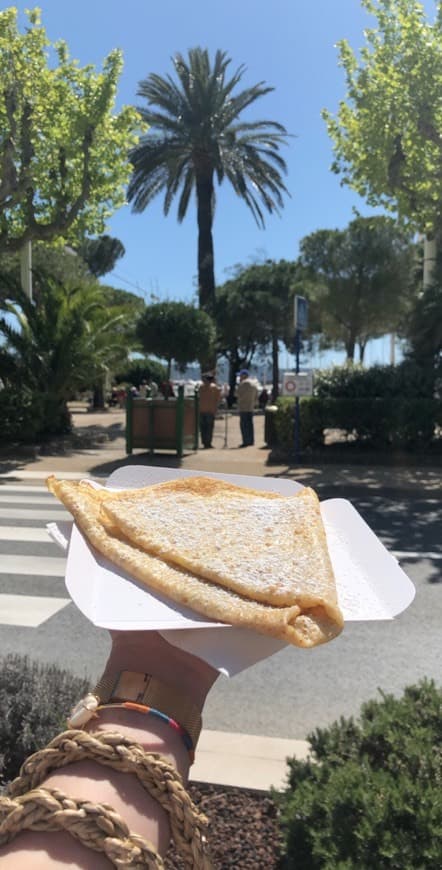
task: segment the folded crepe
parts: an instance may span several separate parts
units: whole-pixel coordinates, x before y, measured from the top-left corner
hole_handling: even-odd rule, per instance
[[[134,490],[115,492],[95,489],[86,482],[58,481],[52,476],[47,485],[72,514],[79,528],[93,547],[139,582],[209,618],[274,636],[301,647],[310,647],[330,640],[342,630],[343,620],[337,601],[336,588],[317,497],[312,490],[304,489],[295,496],[287,498],[274,493],[252,490],[208,478],[185,478]]]

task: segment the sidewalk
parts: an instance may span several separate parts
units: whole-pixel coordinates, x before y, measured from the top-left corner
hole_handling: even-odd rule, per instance
[[[104,413],[87,413],[78,410],[72,414],[75,430],[87,436],[87,446],[64,453],[49,453],[36,457],[16,456],[0,457],[0,478],[40,482],[50,473],[69,478],[91,477],[100,480],[106,479],[116,468],[129,464],[173,467],[219,473],[292,478],[312,487],[344,489],[353,485],[363,486],[370,490],[388,489],[433,491],[442,489],[442,476],[440,468],[412,466],[315,464],[293,467],[286,464],[267,465],[269,451],[264,444],[264,416],[255,416],[255,446],[238,450],[240,442],[239,421],[237,415],[229,415],[227,421],[222,416],[215,422],[214,449],[187,453],[180,461],[172,451],[153,454],[136,449],[130,457],[126,455],[124,434],[125,412],[113,409]]]
[[[74,479],[89,477],[103,481],[117,468],[127,464],[171,467],[219,473],[291,478],[333,495],[343,495],[353,487],[362,487],[371,492],[391,490],[440,493],[442,489],[440,470],[428,467],[346,466],[332,464],[292,467],[285,465],[267,465],[268,451],[264,444],[264,418],[260,414],[255,417],[255,446],[238,450],[240,442],[239,421],[237,416],[221,417],[216,421],[213,449],[186,454],[181,461],[172,452],[152,455],[137,449],[129,458],[125,451],[124,427],[125,415],[120,409],[98,414],[78,410],[73,415],[75,429],[84,436],[83,446],[66,453],[54,452],[34,457],[0,457],[0,483],[24,482],[41,486],[48,474]],[[287,770],[286,761],[287,756],[306,757],[308,745],[304,740],[291,740],[217,731],[202,731],[197,760],[191,772],[192,780],[263,790],[284,785]]]

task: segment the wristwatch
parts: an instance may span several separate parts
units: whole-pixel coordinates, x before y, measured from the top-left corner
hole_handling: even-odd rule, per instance
[[[199,708],[184,695],[172,687],[149,674],[124,670],[102,678],[91,692],[75,706],[68,721],[69,726],[73,728],[80,728],[93,717],[98,706],[127,701],[133,702],[159,711],[177,722],[189,735],[195,749],[202,727],[202,720]]]

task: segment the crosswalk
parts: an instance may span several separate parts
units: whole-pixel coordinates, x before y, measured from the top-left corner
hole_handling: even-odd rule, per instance
[[[45,523],[70,519],[69,515],[44,486],[5,483],[0,488],[0,625],[36,628],[58,613],[70,603],[64,584],[64,579],[66,559],[58,546],[51,540]]]

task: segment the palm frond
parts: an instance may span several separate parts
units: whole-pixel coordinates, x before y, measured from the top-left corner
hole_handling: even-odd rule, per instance
[[[191,48],[186,57],[178,53],[173,57],[174,77],[151,74],[140,83],[138,93],[147,103],[140,109],[142,117],[150,128],[130,154],[133,170],[128,189],[128,197],[134,212],[142,212],[157,195],[164,193],[163,211],[168,215],[173,199],[178,196],[178,221],[183,220],[194,188],[211,192],[212,208],[207,209],[209,225],[204,234],[210,239],[214,202],[213,176],[220,185],[226,177],[238,195],[246,204],[259,226],[264,226],[264,213],[278,213],[284,204],[284,196],[289,193],[282,177],[288,170],[280,150],[287,144],[288,133],[282,124],[271,120],[242,120],[241,114],[275,89],[263,81],[237,91],[246,69],[243,65],[231,71],[231,60],[225,51],[217,50],[212,60],[206,48]],[[205,300],[213,293],[214,277],[208,270],[199,281],[206,281],[208,289],[203,292],[200,285],[200,300]],[[199,230],[201,235],[203,229],[200,218]]]
[[[181,223],[186,214],[190,198],[195,185],[195,175],[193,168],[189,167],[187,170],[182,187],[182,192],[179,200],[178,211],[178,219]]]

